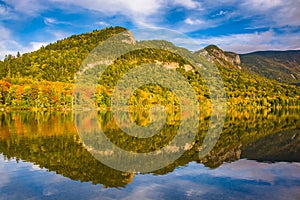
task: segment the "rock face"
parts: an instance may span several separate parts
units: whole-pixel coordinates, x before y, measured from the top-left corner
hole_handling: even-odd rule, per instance
[[[240,65],[241,63],[240,56],[237,54],[233,52],[224,52],[224,56],[223,57],[226,61],[231,63],[233,64]]]
[[[133,32],[127,31],[125,31],[121,34],[127,39],[123,39],[122,42],[129,44],[135,44],[136,42],[136,41],[132,33]]]
[[[207,53],[214,61],[222,66],[227,67],[231,67],[241,69],[241,63],[240,56],[237,54],[233,52],[225,52],[216,46],[214,45],[209,45],[204,49]],[[198,52],[198,53],[205,56],[206,53],[202,52],[204,51],[202,50]]]
[[[239,54],[232,52],[227,52],[214,45],[210,45],[194,53],[203,56],[210,60],[214,61],[216,65],[221,66],[227,68],[233,68],[244,71],[252,73],[257,74],[266,78],[293,85],[300,86],[300,50],[276,51],[264,51],[254,52],[246,54]]]

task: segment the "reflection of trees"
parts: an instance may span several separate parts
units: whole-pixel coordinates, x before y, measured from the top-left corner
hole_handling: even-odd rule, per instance
[[[299,117],[299,110],[294,109],[292,110],[286,110],[283,109],[279,110],[254,110],[248,111],[244,110],[238,111],[229,111],[228,116],[224,125],[223,131],[217,143],[211,152],[207,156],[200,160],[198,157],[197,150],[200,146],[204,136],[198,133],[195,144],[191,150],[185,152],[182,157],[172,164],[163,169],[156,171],[157,174],[164,174],[172,171],[179,166],[183,166],[192,161],[195,161],[201,163],[210,168],[217,168],[223,163],[237,160],[241,158],[247,158],[247,155],[243,155],[243,151],[246,151],[253,142],[263,139],[267,136],[269,137],[283,131],[299,128],[300,124]],[[270,145],[269,151],[276,155],[278,151],[278,143],[274,142],[274,145]],[[294,142],[293,144],[285,148],[291,151],[300,145]],[[255,160],[256,156],[263,156],[255,153],[251,159]],[[289,155],[285,154],[287,157],[282,160],[287,160]],[[273,136],[273,140],[277,141],[277,138]],[[265,152],[261,151],[259,152],[262,154]],[[293,160],[298,162],[299,160]]]
[[[29,113],[14,113],[2,114],[0,118],[1,124],[0,147],[0,151],[8,159],[13,158],[13,157],[34,163],[38,165],[42,168],[46,168],[50,171],[54,171],[57,173],[69,178],[86,182],[90,181],[94,184],[102,184],[108,187],[123,187],[133,180],[133,174],[119,172],[104,165],[91,156],[89,152],[82,146],[76,133],[75,127],[73,125],[73,118],[71,113],[64,114],[62,113],[51,114],[47,113]],[[22,128],[20,131],[19,129],[22,124]]]
[[[120,172],[104,165],[97,160],[85,149],[80,141],[73,124],[73,117],[71,113],[28,112],[18,112],[14,113],[2,113],[0,116],[0,152],[4,155],[6,159],[15,158],[31,162],[49,170],[61,174],[74,180],[86,181],[90,181],[94,184],[102,184],[109,187],[124,187],[133,180],[133,174]],[[249,111],[243,110],[241,111],[229,111],[222,134],[215,147],[207,156],[200,160],[198,157],[198,152],[204,138],[209,122],[209,116],[201,116],[199,131],[192,147],[188,148],[186,152],[177,160],[172,164],[160,170],[154,172],[154,174],[165,174],[172,171],[179,166],[183,166],[192,161],[200,162],[209,167],[214,168],[225,162],[233,161],[243,157],[262,160],[267,158],[262,154],[273,155],[281,148],[279,144],[283,144],[281,149],[288,152],[292,148],[299,149],[299,138],[297,134],[286,130],[299,128],[300,124],[300,119],[299,110],[256,110]],[[121,147],[125,145],[136,151],[149,151],[164,146],[167,139],[172,139],[172,131],[177,129],[180,118],[175,112],[168,120],[162,132],[160,133],[162,137],[150,138],[143,140],[136,139],[135,145],[133,145],[133,140],[122,132],[113,121],[110,112],[100,112],[98,116],[103,129],[110,140]],[[131,118],[135,121],[143,125],[149,123],[149,117],[146,113],[133,112]],[[254,152],[258,147],[262,147],[265,142],[269,145],[263,151]],[[290,140],[294,135],[295,141]],[[290,141],[291,146],[285,143]],[[156,145],[155,148],[148,144]],[[282,132],[280,138],[278,132]]]

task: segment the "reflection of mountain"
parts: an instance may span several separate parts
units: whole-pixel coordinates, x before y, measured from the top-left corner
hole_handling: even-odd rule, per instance
[[[268,135],[258,140],[243,147],[241,158],[245,158],[252,159],[260,161],[271,162],[283,161],[292,162],[300,162],[300,129],[293,129],[295,130],[290,130],[277,133],[272,135]]]
[[[171,165],[154,173],[163,174],[171,172],[179,166],[183,166],[192,161],[195,161],[201,163],[210,168],[217,168],[225,162],[229,162],[237,160],[241,158],[246,158],[248,157],[242,156],[248,145],[266,136],[270,136],[279,132],[300,127],[299,115],[297,110],[273,110],[271,113],[264,110],[248,112],[250,111],[229,111],[227,120],[224,125],[223,131],[220,138],[211,152],[205,157],[199,160],[197,150],[201,146],[204,136],[200,134],[197,137],[194,147],[190,150],[185,152],[182,157]],[[272,147],[276,150],[276,144]],[[277,140],[275,136],[273,140]],[[251,159],[255,160],[255,156]]]
[[[86,181],[90,181],[94,184],[102,184],[108,187],[124,187],[133,180],[134,174],[121,172],[110,168],[101,163],[92,156],[83,146],[77,134],[73,124],[73,117],[71,113],[45,113],[19,112],[17,113],[8,113],[0,115],[0,151],[8,160],[13,157],[34,163],[44,168],[75,180]],[[179,166],[183,166],[193,161],[200,162],[209,167],[215,168],[226,162],[237,160],[241,157],[260,160],[287,161],[299,161],[299,157],[296,153],[299,149],[299,136],[300,118],[299,111],[295,110],[275,110],[271,112],[263,111],[230,111],[221,136],[213,150],[204,158],[199,160],[198,155],[198,151],[201,146],[209,121],[209,117],[205,117],[200,120],[200,129],[194,142],[194,146],[190,148],[177,160],[172,164],[154,172],[154,174],[165,174],[171,172]],[[148,142],[141,140],[134,147],[132,139],[125,136],[112,120],[110,112],[99,114],[100,121],[106,134],[115,133],[110,136],[110,140],[121,146],[120,140],[124,144],[132,147],[132,150],[138,151],[147,146],[148,150],[152,150]],[[178,125],[173,120],[166,127],[162,134],[167,138]],[[140,116],[134,115],[134,119],[139,118],[139,123],[143,124],[144,120],[148,120],[147,116]],[[153,145],[165,145],[163,141],[151,141]],[[297,129],[293,131],[287,131],[291,129]]]
[[[71,113],[66,114],[62,113],[57,114],[37,113],[32,113],[18,113],[2,114],[1,117],[0,151],[8,159],[15,157],[38,165],[42,168],[46,168],[50,171],[54,171],[57,173],[69,178],[86,182],[90,181],[94,184],[102,184],[106,187],[123,187],[132,181],[134,175],[129,173],[123,173],[108,167],[97,161],[81,144],[75,130]]]

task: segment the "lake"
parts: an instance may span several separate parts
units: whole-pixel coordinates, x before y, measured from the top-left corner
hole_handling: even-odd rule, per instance
[[[24,111],[0,112],[0,199],[300,199],[300,109],[269,109],[267,110],[229,110],[220,137],[212,150],[203,157],[199,157],[199,152],[211,119],[209,115],[202,114],[197,134],[193,139],[192,145],[186,147],[182,155],[164,167],[148,172],[142,172],[122,171],[104,164],[95,156],[96,148],[91,150],[90,145],[101,139],[92,134],[85,136],[80,135],[75,124],[76,118],[72,112],[36,112]],[[139,139],[124,133],[115,122],[111,111],[98,111],[97,120],[106,136],[114,144],[127,151],[137,153],[145,153],[157,150],[167,145],[174,138],[181,119],[176,113],[167,119],[166,123],[157,136]],[[144,126],[149,123],[149,115],[145,112],[136,112],[131,114],[131,119],[139,125]],[[92,128],[90,122],[80,118],[87,130]],[[169,154],[165,154],[166,159],[176,152],[176,148],[170,150]],[[128,160],[122,160],[119,165],[127,165]],[[103,156],[114,157],[109,151]]]

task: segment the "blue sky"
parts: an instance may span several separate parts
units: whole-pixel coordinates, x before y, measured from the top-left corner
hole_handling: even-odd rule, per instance
[[[204,0],[125,0],[4,0],[0,0],[0,59],[9,53],[14,54],[18,51],[23,53],[38,49],[39,47],[71,35],[90,31],[110,26],[122,26],[129,29],[149,27],[160,27],[175,30],[186,34],[199,43],[199,50],[209,44],[215,44],[228,51],[243,53],[254,51],[271,49],[275,50],[300,49],[300,0]]]

